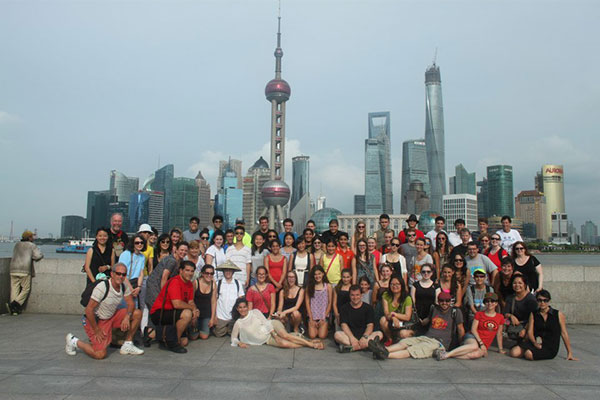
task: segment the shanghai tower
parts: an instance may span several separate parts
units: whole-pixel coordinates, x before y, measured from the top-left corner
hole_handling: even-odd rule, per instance
[[[446,193],[445,170],[445,149],[444,126],[442,94],[440,71],[434,60],[433,64],[425,71],[426,105],[425,116],[426,120],[425,127],[425,137],[428,169],[430,188],[430,206],[433,211],[442,212],[442,196]]]

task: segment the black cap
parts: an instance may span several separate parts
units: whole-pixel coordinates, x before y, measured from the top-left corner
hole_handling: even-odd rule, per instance
[[[418,223],[418,219],[416,215],[414,214],[412,214],[408,217],[407,222],[410,221],[414,221]]]

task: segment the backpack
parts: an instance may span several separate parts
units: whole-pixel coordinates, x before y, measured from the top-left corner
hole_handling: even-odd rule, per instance
[[[221,296],[220,295],[220,291],[223,279],[221,279],[218,281],[217,288],[217,297]],[[239,281],[237,279],[233,279],[235,282],[237,291],[236,294],[239,293],[240,285]]]
[[[95,282],[87,286],[84,290],[81,295],[80,303],[83,307],[87,307],[88,304],[91,298],[91,296],[94,290],[100,283],[104,282],[106,289],[104,294],[102,298],[99,302],[99,304],[106,299],[109,292],[109,279],[102,279]],[[125,286],[122,282],[121,287],[121,293],[125,294]]]

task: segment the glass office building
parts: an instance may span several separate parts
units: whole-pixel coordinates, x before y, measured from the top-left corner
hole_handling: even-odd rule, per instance
[[[515,217],[514,206],[513,181],[513,171],[512,166],[504,165],[487,166],[487,217],[494,216],[502,216],[507,215],[511,217]]]
[[[442,211],[442,196],[446,193],[445,168],[445,143],[444,126],[442,94],[440,68],[435,63],[426,70],[425,77],[426,92],[425,129],[425,137],[427,156],[430,191],[429,195],[430,199],[430,205],[433,210],[440,212]]]
[[[365,142],[365,212],[368,214],[393,213],[393,193],[391,171],[390,113],[388,112],[368,113],[368,138]]]
[[[411,183],[415,181],[422,183],[422,189],[428,196],[430,189],[428,171],[427,161],[426,142],[422,139],[416,140],[408,140],[403,142],[402,163],[401,203],[401,213],[408,213],[407,197],[406,195]]]

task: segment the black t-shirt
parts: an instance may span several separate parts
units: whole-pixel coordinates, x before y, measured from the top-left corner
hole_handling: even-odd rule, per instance
[[[334,234],[329,230],[322,232],[322,240],[324,244],[328,243],[332,238],[335,239],[336,243],[338,241],[341,234],[344,233],[347,235],[348,234],[339,230]]]
[[[536,298],[533,294],[529,293],[521,300],[516,300],[515,295],[512,295],[507,298],[505,306],[503,310],[504,314],[511,313],[516,316],[519,321],[523,323],[527,323],[530,314],[536,311],[538,307]],[[511,312],[513,300],[515,304],[514,307],[514,312]]]
[[[113,233],[109,228],[108,239],[108,243],[112,244],[112,247],[115,247],[116,244],[122,243],[123,250],[124,249],[126,249],[128,244],[129,239],[127,233],[121,230],[117,233]]]
[[[450,260],[454,259],[455,255],[458,254],[459,254],[464,258],[466,257],[467,249],[468,249],[468,245],[465,245],[461,243],[461,244],[454,247],[450,255]]]
[[[360,308],[353,308],[350,302],[343,305],[340,311],[340,323],[346,323],[350,329],[355,338],[360,340],[366,329],[368,324],[374,323],[374,312],[372,307],[368,304],[363,302]]]
[[[527,279],[529,288],[533,290],[537,290],[539,285],[539,277],[536,268],[540,263],[538,259],[534,256],[529,256],[528,260],[523,266],[518,265],[516,261],[513,261],[514,271],[522,273]]]

